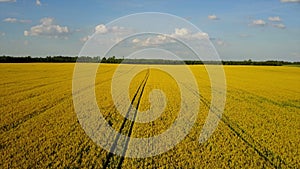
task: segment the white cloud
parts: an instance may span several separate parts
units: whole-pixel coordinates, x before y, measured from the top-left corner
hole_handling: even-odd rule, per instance
[[[124,31],[124,28],[122,27],[114,26],[110,29],[112,33],[113,32],[117,32]]]
[[[139,38],[132,39],[131,42],[132,43],[142,46],[157,45],[175,42],[174,39],[191,40],[203,39],[207,39],[209,38],[207,33],[201,32],[193,33],[188,30],[189,29],[183,28],[175,28],[174,32],[169,34],[153,36],[149,37]],[[100,34],[105,34],[114,33],[114,35],[126,33],[133,31],[126,28],[117,26],[109,27],[103,24],[99,24],[94,28],[94,32]],[[81,43],[82,42],[86,42],[90,37],[91,36],[87,36],[80,38]],[[118,36],[114,39],[110,39],[114,42],[118,42],[123,39],[119,39]]]
[[[30,34],[30,32],[25,30],[24,32],[24,36],[29,36]]]
[[[285,3],[300,3],[300,0],[280,0],[280,2]]]
[[[70,33],[69,30],[67,26],[62,26],[54,24],[54,18],[43,18],[40,20],[41,24],[39,25],[33,26],[29,31],[25,30],[24,32],[24,36],[42,36],[58,38],[61,37],[67,38],[65,37]]]
[[[252,25],[263,26],[267,25],[265,24],[267,23],[263,20],[259,19],[260,20],[254,20],[252,21]]]
[[[276,28],[285,29],[287,27],[283,24],[281,23],[279,24],[272,24],[272,26]]]
[[[281,20],[282,19],[278,16],[273,16],[275,17],[269,17],[268,20],[274,22],[280,22]]]
[[[30,20],[26,20],[22,19],[20,20],[16,18],[6,18],[2,21],[4,22],[15,23],[29,23],[32,21]]]
[[[143,40],[139,40],[138,39],[140,45],[143,46],[148,46],[159,45],[167,43],[170,43],[174,41],[169,37],[166,36],[168,35],[156,35],[158,36],[150,37],[149,37]],[[137,40],[133,39],[136,41],[137,41]]]
[[[95,26],[94,31],[94,33],[99,34],[103,34],[114,33],[119,34],[123,33],[129,30],[126,30],[122,27],[115,26],[111,27],[107,27],[107,26],[103,24],[98,24],[100,25]],[[80,38],[81,43],[82,42],[86,42],[91,36],[87,36]],[[122,39],[116,39],[113,41],[117,41],[117,42],[121,40]]]
[[[103,24],[100,24],[96,26],[95,29],[95,33],[103,34],[110,33],[121,33],[125,31],[127,31],[122,27],[115,26],[111,27],[107,27],[107,26]]]
[[[214,15],[208,15],[208,19],[213,20],[219,20],[219,19],[216,15],[212,14]]]
[[[208,34],[203,32],[193,33],[191,33],[188,29],[184,28],[175,28],[175,33],[170,34],[171,37],[175,38],[190,39],[190,40],[195,39],[199,39],[208,38]]]
[[[16,2],[16,0],[0,0],[0,2]]]
[[[284,24],[280,23],[282,20],[279,16],[273,16],[275,17],[270,17],[267,19],[271,22],[267,23],[263,20],[259,19],[260,20],[253,20],[251,24],[249,25],[260,26],[268,26],[266,25],[281,29],[285,29],[287,27]]]
[[[36,0],[36,5],[41,6],[42,5],[40,1],[41,0]]]
[[[205,39],[209,38],[208,34],[203,32],[193,33],[188,30],[189,29],[183,28],[175,28],[174,32],[170,34],[165,34],[154,36],[149,37],[142,39],[142,38],[140,39],[136,38],[132,40],[132,43],[137,44],[141,46],[147,46],[160,45],[170,43],[172,43],[176,41],[173,39],[190,40],[194,40]]]
[[[89,40],[90,38],[90,36],[86,36],[82,38],[80,38],[81,43],[82,42],[85,42]]]
[[[52,25],[54,21],[54,18],[50,18],[46,17],[47,18],[43,18],[39,21],[43,24],[41,25]]]
[[[19,23],[31,23],[31,20],[18,20]]]
[[[118,43],[124,39],[118,37],[112,40],[116,43]]]
[[[190,36],[193,38],[198,39],[208,39],[209,37],[207,33],[203,32],[199,32]]]
[[[6,18],[2,21],[6,22],[15,23],[17,22],[17,19],[15,18]]]
[[[103,24],[99,24],[101,25],[97,25],[95,28],[95,32],[98,33],[103,34],[108,32],[108,31],[107,27]]]
[[[0,36],[5,36],[6,35],[5,32],[1,32],[0,30]]]
[[[141,41],[137,38],[136,38],[131,41],[134,43],[139,43]]]
[[[185,28],[180,28],[182,29],[176,28],[175,29],[175,34],[173,35],[184,36],[188,34],[188,30]]]

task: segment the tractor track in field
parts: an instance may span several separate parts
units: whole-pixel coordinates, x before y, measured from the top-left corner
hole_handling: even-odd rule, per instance
[[[20,125],[25,122],[32,118],[41,114],[49,109],[53,108],[57,106],[61,103],[68,99],[71,96],[67,95],[66,96],[61,98],[55,103],[58,103],[52,106],[46,106],[48,105],[43,106],[41,110],[39,111],[35,111],[32,113],[26,115],[7,124],[0,126],[0,134],[4,133],[19,126]],[[64,80],[58,81],[55,82],[41,85],[40,84],[38,88],[41,88],[47,86],[61,83],[66,81],[70,81],[73,79],[68,79]],[[78,93],[88,89],[94,85],[90,85],[86,87],[81,89],[76,93],[72,93],[72,95],[77,95]],[[112,79],[107,79],[103,82],[103,81],[96,83],[95,82],[95,86],[109,81]],[[24,90],[22,91],[21,91],[13,93],[13,95],[16,94],[18,94],[29,90]],[[31,88],[30,87],[29,91],[37,89],[36,86]],[[43,96],[46,93],[42,93],[42,94],[34,96],[35,97]],[[130,72],[134,67],[133,68],[122,74],[124,74]],[[28,99],[22,99],[19,101],[23,101]],[[106,70],[104,73],[107,72]],[[102,71],[101,73],[103,73]],[[116,76],[115,78],[117,78]],[[2,97],[4,97],[3,95]],[[5,106],[7,106],[6,104]]]
[[[91,84],[85,87],[80,90],[75,92],[76,93],[72,93],[76,95],[77,94],[83,90],[87,89],[94,86],[100,85],[100,84],[112,81],[113,78],[116,78],[123,76],[125,74],[126,74],[131,71],[135,68],[135,66],[133,67],[127,71],[120,74],[120,75],[112,77],[112,78],[107,78],[101,81],[98,81],[94,83],[96,84]]]
[[[7,95],[12,96],[16,95],[21,93],[28,92],[35,90],[41,90],[41,88],[46,87],[47,87],[59,84],[64,82],[71,81],[75,78],[71,78],[69,79],[62,80],[56,81],[54,81],[50,83],[46,83],[37,85],[32,87],[29,87],[29,88],[17,91],[15,91],[11,93],[5,95],[1,95],[0,98],[6,97]],[[110,78],[106,79],[105,80],[100,82],[97,82],[96,81],[95,86],[100,84],[103,83],[108,82],[112,79]],[[118,76],[117,76],[113,78],[118,78],[118,77],[131,71],[134,67],[132,68],[126,72],[123,73]],[[106,71],[98,73],[96,74],[103,74],[108,72],[112,70],[110,69],[107,71]],[[87,88],[92,87],[94,84],[89,85],[91,86],[87,86]],[[18,101],[18,102],[28,99],[26,98],[24,99],[22,99]],[[39,96],[40,96],[40,95],[36,95]],[[2,106],[3,108],[3,105],[0,106]],[[44,94],[40,94],[42,95]],[[10,104],[6,104],[8,105]],[[4,107],[5,105],[6,106],[5,104]]]
[[[45,79],[54,78],[58,76],[61,76],[59,75],[58,75],[54,77],[42,76],[44,77],[37,77],[29,79],[27,77],[26,81],[31,81]],[[0,83],[0,87],[2,85],[7,85],[20,83],[20,81],[12,81],[8,82]],[[16,77],[6,77],[9,78],[18,78]],[[54,74],[58,72],[50,72]],[[62,74],[60,75],[64,75],[66,74]],[[24,75],[26,75],[25,73]]]
[[[49,109],[53,108],[57,106],[69,98],[70,98],[70,95],[65,95],[65,97],[60,98],[57,102],[56,100],[56,105],[54,102],[53,104],[55,105],[51,106],[46,105],[42,107],[43,108],[39,110],[41,111],[35,111],[32,113],[26,115],[18,119],[17,119],[10,123],[2,126],[0,126],[0,134],[1,134],[19,126],[19,125],[36,116],[40,114],[41,114]],[[80,92],[81,92],[88,89],[88,88],[92,86],[88,86],[88,87],[81,89]],[[45,94],[41,94],[41,95],[34,96],[37,97],[44,95]],[[75,95],[78,93],[72,93]],[[58,83],[60,82],[55,82]]]
[[[63,80],[58,80],[52,79],[56,77],[54,77],[48,78],[50,77],[41,77],[37,78],[29,79],[26,81],[42,80],[42,79],[48,81],[53,81],[50,83],[42,83],[35,86],[32,86],[25,89],[17,90],[13,91],[13,92],[8,94],[0,95],[0,98],[5,97],[9,95],[10,96],[19,94],[25,92],[27,92],[38,89],[40,90],[40,88],[47,87],[51,85],[53,85],[69,81],[71,82],[74,78],[75,77],[65,79]],[[101,74],[104,74],[112,70],[112,67],[111,69],[104,71],[95,73],[98,75]],[[0,85],[0,86],[5,85],[7,84],[3,83]],[[18,83],[16,82],[9,82],[12,83]],[[64,75],[66,74],[62,74],[60,75]],[[107,82],[109,80],[108,78]],[[58,76],[60,76],[59,74]]]
[[[56,104],[52,106],[43,106],[43,108],[39,111],[35,111],[32,113],[26,115],[21,118],[14,121],[8,124],[4,125],[0,127],[0,134],[1,134],[17,127],[30,119],[43,113],[50,109],[54,108],[59,105],[63,103],[64,103],[64,101],[68,99],[71,96],[68,96],[64,97],[58,100],[57,104]]]
[[[140,103],[146,84],[150,74],[149,68],[148,71],[145,77],[139,86],[136,92],[135,93],[127,112],[123,122],[119,130],[119,133],[123,133],[124,135],[124,131],[126,132],[126,136],[128,137],[125,141],[125,145],[122,151],[122,156],[117,157],[119,158],[117,166],[114,168],[116,168],[120,169],[122,165],[125,158],[126,153],[130,139],[137,114],[137,113]],[[109,154],[108,154],[105,162],[104,163],[103,168],[109,168],[110,166],[111,159],[114,157],[113,151],[114,153],[117,146],[117,144],[120,138],[120,135],[117,135],[112,146],[111,147]],[[136,109],[135,109],[133,121],[128,119],[129,114],[132,109],[133,109],[133,105],[136,101]],[[128,129],[126,130],[127,125],[129,127],[129,131]]]
[[[13,91],[15,92],[4,95],[0,95],[0,97],[3,97],[9,95],[18,93],[34,89],[35,88],[37,88],[47,85],[58,83],[70,80],[72,80],[72,78],[68,79],[60,80],[55,79],[58,77],[63,77],[67,74],[64,73],[62,74],[57,75],[54,77],[38,77],[30,79],[26,79],[26,81],[34,82],[35,84],[39,84],[37,85],[32,87],[31,85],[29,88],[19,90],[15,90]],[[20,85],[20,82],[18,81],[12,81],[14,82],[2,83],[1,82],[0,86],[4,86],[8,84],[16,84]],[[47,81],[45,82],[50,81],[52,81],[52,83],[46,83],[42,84],[36,83],[36,81],[40,82]],[[21,83],[26,85],[28,85],[25,83]],[[57,73],[55,72],[50,72],[53,73]]]
[[[250,147],[254,149],[258,154],[260,156],[271,164],[274,168],[278,169],[285,168],[293,168],[285,162],[281,157],[262,145],[257,141],[249,134],[242,128],[236,123],[231,121],[227,116],[223,114],[224,115],[219,116],[216,112],[220,111],[217,107],[213,106],[211,107],[210,102],[205,98],[197,91],[196,91],[185,85],[184,85],[187,89],[191,91],[194,95],[198,96],[200,100],[208,109],[212,108],[212,112],[234,133],[244,142]]]
[[[236,88],[234,88],[238,91],[242,93],[246,93],[246,94],[250,95],[250,97],[246,99],[257,98],[256,100],[263,102],[267,102],[273,105],[285,108],[286,107],[295,108],[300,109],[300,106],[296,105],[292,103],[287,104],[281,101],[276,101],[272,99],[270,99],[266,97],[250,92],[243,89]]]
[[[29,92],[30,91],[39,89],[43,87],[46,87],[51,85],[58,84],[65,81],[69,81],[67,80],[59,80],[61,81],[57,81],[50,83],[45,83],[34,86],[29,87],[29,88],[18,90],[15,91],[4,95],[1,95],[0,98],[5,97],[9,96],[7,95],[11,96],[25,92]]]
[[[59,99],[59,100],[51,106],[47,105],[43,106],[41,110],[40,108],[40,111],[35,111],[32,113],[26,115],[18,119],[17,119],[10,123],[2,126],[0,126],[0,134],[1,134],[19,126],[19,125],[36,116],[43,113],[49,109],[53,108],[59,105],[69,98],[70,98],[70,95],[64,95],[66,96]],[[88,86],[88,87],[82,89],[78,92],[81,92],[88,89],[88,88],[92,86]],[[72,93],[75,95],[78,93]],[[43,93],[42,95],[44,95]],[[37,95],[36,97],[38,97]]]
[[[19,104],[23,102],[28,101],[30,99],[34,99],[42,97],[48,94],[53,91],[53,88],[47,88],[50,87],[51,86],[47,85],[48,87],[45,89],[42,90],[42,92],[36,92],[33,96],[32,93],[34,93],[30,91],[26,96],[18,98],[19,99],[14,99],[14,100],[8,103],[4,104],[1,105],[0,108],[4,108],[11,105],[15,106],[16,101]],[[65,91],[67,90],[62,90]],[[16,94],[12,95],[13,96]],[[53,87],[55,87],[54,85]],[[39,89],[38,91],[40,91]],[[62,94],[64,94],[63,92]]]
[[[254,97],[258,100],[263,102],[264,101],[272,104],[273,105],[286,108],[287,107],[300,109],[300,106],[293,103],[288,103],[288,104],[282,101],[278,101],[271,98],[265,97],[265,96],[254,93],[241,88],[235,87],[234,85],[226,84],[228,88],[234,89],[240,93],[245,93],[250,95],[250,97]],[[290,90],[293,92],[297,95],[298,94],[300,93]],[[210,83],[210,81],[205,80],[205,83]],[[244,97],[243,99],[245,99]],[[247,99],[249,99],[248,97]]]

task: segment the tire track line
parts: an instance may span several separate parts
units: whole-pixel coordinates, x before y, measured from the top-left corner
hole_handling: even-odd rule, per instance
[[[0,134],[1,134],[17,127],[23,123],[36,116],[50,109],[55,107],[70,97],[70,95],[66,95],[68,96],[63,97],[56,102],[58,104],[56,104],[52,106],[46,106],[48,105],[43,106],[41,110],[40,111],[36,111],[32,113],[26,115],[8,124],[6,124],[2,126],[0,126]],[[73,80],[71,79],[67,79],[65,80],[57,81],[52,83],[43,85],[42,87],[61,83],[63,82]],[[75,92],[77,93],[72,93],[72,89],[71,92],[71,96],[73,95],[77,95],[78,93],[86,90],[93,86],[94,85],[90,85],[86,87],[81,89],[82,90]],[[103,82],[101,82],[95,83],[95,86],[109,81],[111,79],[107,79]],[[130,72],[134,67],[127,72],[124,72],[124,74]],[[17,92],[13,94],[19,94],[19,92]],[[42,94],[38,96],[42,96],[45,94]],[[35,88],[30,89],[33,90],[37,88]],[[37,95],[36,97],[38,97]]]
[[[119,160],[116,168],[121,168],[123,162],[125,158],[124,157],[126,153],[130,139],[137,114],[137,113],[140,103],[146,84],[150,74],[149,68],[148,71],[145,77],[139,86],[132,100],[125,117],[123,122],[119,130],[119,133],[123,133],[121,132],[127,129],[125,127],[129,125],[129,130],[127,134],[125,134],[129,137],[125,140],[125,145],[123,149],[122,155]],[[108,168],[110,164],[112,157],[113,159],[114,154],[110,152],[114,152],[116,148],[120,138],[120,135],[117,135],[115,140],[112,146],[111,147],[110,151],[103,166],[103,168]],[[137,100],[137,105],[134,113],[134,117],[133,121],[129,120],[128,118],[129,114],[133,107],[133,105]]]
[[[249,134],[242,128],[237,124],[231,121],[226,115],[219,116],[215,113],[221,110],[214,106],[211,107],[210,102],[199,93],[199,92],[192,89],[186,85],[187,84],[181,83],[189,90],[200,99],[200,100],[208,109],[212,108],[211,112],[215,114],[226,126],[249,146],[255,150],[259,155],[260,156],[270,163],[273,167],[277,169],[286,168],[291,168],[281,157],[262,145],[258,142]]]
[[[72,74],[71,74],[70,78],[69,76],[64,76],[67,74],[60,74],[54,77],[42,77],[30,79],[25,80],[28,81],[43,80],[39,82],[52,81],[51,83],[41,83],[35,86],[33,86],[10,93],[2,95],[0,95],[0,98],[8,96],[11,96],[16,95],[21,93],[30,91],[35,90],[40,88],[45,87],[52,85],[54,85],[65,82],[70,81],[72,81],[74,78]],[[112,68],[109,69],[104,71],[97,72],[96,74],[99,75],[104,74],[114,69]],[[64,80],[58,80],[55,78],[60,77],[60,76],[64,78]],[[6,84],[0,84],[0,86],[4,85]],[[24,87],[28,86],[28,84],[24,84],[27,85]],[[86,72],[81,72],[81,73],[85,73]],[[83,77],[78,77],[81,78],[85,78]],[[14,82],[12,83],[17,83],[18,82]],[[89,71],[85,71],[87,72]],[[54,73],[56,73],[55,71]],[[11,83],[13,82],[9,82]]]
[[[17,127],[23,123],[36,116],[45,112],[49,109],[55,108],[57,106],[61,104],[70,97],[68,94],[67,96],[62,98],[57,101],[57,104],[56,104],[52,106],[48,106],[46,105],[42,107],[43,108],[39,110],[41,111],[36,111],[32,113],[26,115],[19,119],[8,124],[4,125],[0,127],[0,134],[1,134]]]

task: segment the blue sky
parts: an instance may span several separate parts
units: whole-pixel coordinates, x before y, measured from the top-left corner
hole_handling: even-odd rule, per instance
[[[89,36],[93,34],[97,25],[106,24],[122,16],[140,12],[160,12],[173,14],[186,19],[208,34],[220,56],[222,60],[243,60],[247,59],[258,60],[269,60],[273,59],[277,60],[300,61],[300,0],[243,0],[239,1],[233,0],[209,0],[205,1],[161,0],[144,1],[132,0],[114,0],[110,1],[98,0],[80,0],[76,1],[46,0],[0,0],[0,55],[27,56],[40,56],[67,55],[74,56],[79,54],[80,50]]]

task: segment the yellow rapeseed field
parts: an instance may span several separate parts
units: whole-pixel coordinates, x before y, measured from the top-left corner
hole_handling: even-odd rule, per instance
[[[226,75],[227,93],[225,110],[218,126],[212,136],[205,142],[200,145],[199,140],[200,133],[207,117],[211,100],[211,89],[209,77],[204,66],[200,65],[188,66],[199,88],[189,89],[192,80],[183,76],[183,65],[124,65],[117,76],[118,64],[100,64],[95,81],[95,92],[98,105],[101,112],[110,126],[121,133],[136,138],[151,137],[163,133],[173,124],[177,117],[181,108],[181,102],[185,102],[182,106],[199,103],[199,107],[194,107],[198,112],[195,123],[185,138],[178,144],[167,152],[152,157],[142,158],[125,158],[111,154],[96,144],[88,137],[78,121],[74,108],[72,94],[72,81],[75,64],[71,63],[29,63],[25,64],[0,64],[0,168],[154,168],[300,168],[300,110],[300,67],[270,66],[224,66],[224,71]],[[138,113],[149,113],[156,117],[151,122],[145,123],[126,120],[119,112],[114,102],[113,94],[120,98],[121,92],[113,93],[112,85],[114,79],[129,79],[135,70],[139,70],[143,66],[143,70],[135,74],[130,82],[127,96]],[[180,79],[176,79],[170,74],[160,68],[176,72]],[[181,100],[181,91],[188,92],[188,99]],[[181,89],[181,83],[187,89]],[[116,84],[122,86],[123,82]]]

